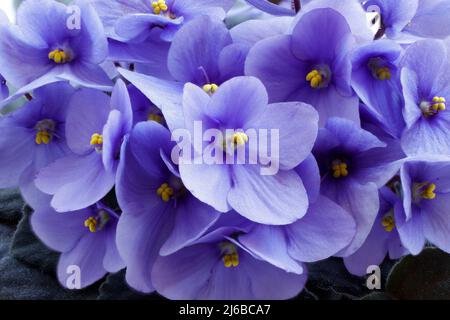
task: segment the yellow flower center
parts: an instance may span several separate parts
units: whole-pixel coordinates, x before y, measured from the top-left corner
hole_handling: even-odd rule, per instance
[[[426,183],[424,188],[421,193],[421,197],[428,200],[432,200],[436,198],[435,189],[436,189],[436,185],[432,183],[431,184],[427,183]]]
[[[47,145],[48,144],[51,142],[52,136],[48,131],[44,130],[40,130],[36,133],[35,142],[36,144],[41,145],[42,143]]]
[[[95,133],[91,136],[90,145],[97,146],[99,146],[103,144],[103,136],[101,134]]]
[[[435,111],[442,111],[446,110],[446,99],[443,97],[437,97],[437,96],[432,99],[433,105],[432,103],[431,108]]]
[[[332,165],[333,177],[336,178],[347,177],[349,173],[348,170],[348,165],[344,162],[340,160],[335,160]]]
[[[70,60],[71,59],[69,54],[63,50],[57,49],[52,51],[48,54],[48,58],[53,61],[57,64],[63,64],[69,62]]]
[[[385,80],[389,80],[391,79],[391,75],[389,67],[380,67],[375,70],[376,78],[383,81]]]
[[[163,123],[163,117],[159,115],[150,113],[147,118],[148,121],[154,121],[161,124]]]
[[[221,243],[220,245],[222,253],[222,259],[223,263],[226,268],[237,267],[239,264],[239,256],[235,245],[231,243],[227,242],[225,243]]]
[[[90,217],[84,221],[84,225],[87,229],[88,228],[91,233],[95,233],[97,230],[97,225],[98,223],[96,218],[91,216],[92,217]]]
[[[207,93],[209,94],[213,94],[218,90],[219,86],[213,83],[211,84],[207,84],[203,86],[203,90]]]
[[[171,187],[170,187],[168,183],[163,183],[157,190],[157,194],[164,202],[168,202],[174,194],[174,189]]]
[[[233,134],[232,139],[232,143],[237,146],[239,146],[243,145],[248,142],[249,139],[247,135],[243,132],[237,132]]]
[[[165,0],[159,0],[157,1],[153,1],[152,4],[153,12],[158,15],[162,12],[164,12],[168,11],[168,7]]]
[[[382,219],[382,224],[385,230],[385,231],[390,232],[394,229],[396,225],[395,226],[395,221],[393,216],[391,213],[387,213]]]
[[[316,69],[313,70],[307,74],[306,79],[309,83],[310,81],[310,86],[313,88],[318,88],[322,86],[324,82],[324,79],[321,73]]]

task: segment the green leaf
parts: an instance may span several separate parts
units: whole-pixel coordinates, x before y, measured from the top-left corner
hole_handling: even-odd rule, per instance
[[[427,299],[428,300],[443,299],[450,300],[450,255],[436,248],[426,248],[419,256],[407,256],[394,266],[388,278],[386,290],[390,295],[398,299],[417,300]]]

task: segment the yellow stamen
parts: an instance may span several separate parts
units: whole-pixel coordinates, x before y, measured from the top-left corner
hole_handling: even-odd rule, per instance
[[[421,193],[422,198],[429,200],[432,200],[436,198],[435,189],[436,189],[436,185],[434,184],[427,184],[426,187]]]
[[[151,114],[151,112],[148,116],[148,121],[154,121],[161,124],[163,123],[163,117],[159,115],[155,114]]]
[[[48,58],[53,61],[57,64],[62,64],[66,63],[70,61],[70,56],[63,50],[62,50],[57,49],[52,51],[48,54]]]
[[[237,132],[233,134],[232,139],[233,144],[239,146],[243,145],[248,142],[249,139],[247,135],[243,132]]]
[[[97,219],[94,217],[90,217],[84,221],[84,226],[88,228],[91,233],[95,233],[97,230]]]
[[[90,144],[93,145],[102,145],[103,143],[103,136],[101,134],[95,133],[91,136]]]
[[[157,190],[157,195],[161,197],[161,198],[164,202],[168,202],[174,194],[174,192],[173,188],[170,187],[168,183],[163,183]]]
[[[323,77],[319,72],[318,70],[314,69],[309,73],[307,74],[306,79],[309,83],[310,81],[310,86],[313,88],[317,88],[321,86],[323,83]]]
[[[49,144],[52,138],[51,134],[48,131],[44,130],[39,130],[36,135],[35,139],[35,143],[39,145],[40,145],[43,143],[47,145],[48,144]]]
[[[206,93],[211,94],[215,93],[218,90],[219,86],[213,83],[211,84],[207,84],[203,86],[203,89]]]
[[[391,75],[390,70],[388,67],[381,67],[377,69],[376,70],[376,75],[379,80],[389,80],[391,79]]]
[[[239,266],[239,256],[235,245],[231,243],[227,242],[219,244],[221,248],[222,254],[222,259],[223,263],[226,268],[235,267]]]
[[[434,103],[430,106],[432,107],[434,111],[444,111],[446,108],[446,99],[443,97],[436,97],[438,96],[434,97],[432,101]]]
[[[168,7],[165,0],[157,0],[159,1],[154,1],[152,2],[152,6],[154,14],[159,14],[162,12],[166,12],[168,9]]]
[[[385,230],[385,231],[390,232],[394,229],[396,225],[395,226],[395,221],[393,215],[389,213],[390,214],[386,214],[382,219],[382,224]]]
[[[336,178],[347,177],[349,173],[348,170],[348,166],[345,162],[337,161],[332,165],[333,175],[333,177]]]

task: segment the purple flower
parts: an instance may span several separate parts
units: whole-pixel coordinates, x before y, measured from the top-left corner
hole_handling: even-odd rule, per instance
[[[220,214],[211,207],[201,202],[191,195],[185,188],[175,165],[171,162],[169,157],[174,144],[170,139],[170,132],[165,128],[154,121],[138,123],[130,134],[128,141],[124,145],[118,173],[116,191],[119,204],[123,211],[119,221],[117,233],[117,242],[119,250],[127,265],[126,280],[134,288],[143,292],[150,292],[154,290],[151,275],[152,266],[159,254],[167,255],[171,254],[196,240],[218,219]]]
[[[405,102],[404,116],[406,123],[406,129],[402,137],[402,147],[408,155],[435,154],[443,154],[450,155],[450,141],[448,137],[450,133],[450,115],[446,107],[446,101],[450,99],[450,84],[449,79],[450,65],[446,48],[442,42],[437,40],[421,40],[408,47],[401,63],[401,80]]]
[[[303,15],[294,28],[291,35],[282,35],[266,39],[259,42],[253,47],[248,55],[246,63],[246,73],[259,78],[265,85],[268,91],[271,102],[292,101],[302,101],[310,104],[318,110],[320,117],[320,126],[323,126],[329,117],[337,116],[349,119],[359,123],[358,98],[354,95],[350,86],[351,70],[350,52],[353,48],[355,41],[348,24],[343,16],[333,9],[314,9]],[[317,34],[321,35],[318,39]]]
[[[398,170],[400,166],[398,159],[398,150],[389,148],[374,135],[358,127],[355,123],[348,120],[337,118],[331,118],[326,124],[325,128],[321,129],[313,151],[318,162],[322,179],[321,188],[322,193],[351,213],[357,224],[357,231],[352,243],[339,255],[346,256],[355,252],[363,243],[370,231],[379,210],[378,188],[382,187]]]
[[[301,275],[289,273],[270,264],[248,250],[243,248],[231,238],[234,232],[240,232],[238,228],[222,227],[211,231],[191,245],[171,255],[157,258],[152,271],[152,279],[158,293],[170,299],[192,299],[211,300],[218,299],[222,300],[251,299],[288,299],[296,296],[303,288],[307,279],[306,269]]]
[[[47,197],[36,189],[33,182],[37,172],[57,159],[62,157],[71,152],[67,146],[65,130],[68,107],[69,102],[75,91],[71,86],[65,83],[54,83],[35,90],[32,100],[26,103],[20,108],[4,117],[0,118],[1,133],[0,140],[0,187],[4,188],[20,186],[21,192],[27,203],[33,207],[39,206],[42,200],[47,201]]]
[[[302,180],[307,191],[309,203],[308,210],[304,217],[291,224],[283,226],[277,226],[263,225],[248,221],[245,231],[235,237],[240,245],[258,256],[262,259],[285,271],[300,274],[304,272],[303,262],[313,262],[330,257],[346,247],[351,241],[355,234],[355,223],[351,214],[326,197],[320,195],[320,172],[316,161],[311,154],[295,170]]]
[[[215,158],[223,160],[209,162],[208,158],[212,152],[208,147],[202,149],[202,141],[182,141],[187,149],[193,146],[192,159],[180,159],[180,169],[181,177],[185,185],[197,198],[224,213],[234,209],[246,218],[259,223],[279,225],[292,223],[304,215],[309,204],[302,180],[293,169],[309,156],[317,134],[318,115],[311,106],[299,102],[268,104],[267,91],[258,79],[251,77],[236,77],[224,83],[211,94],[192,84],[186,84],[183,99],[183,108],[185,124],[184,128],[196,139],[196,124],[201,123],[200,136],[210,130],[222,134],[221,141],[210,138],[216,154]],[[277,146],[267,145],[275,136],[267,137],[266,141],[247,136],[252,129],[269,135],[272,130],[279,132]],[[247,150],[245,156],[258,152],[258,159],[242,159],[240,150]],[[263,154],[276,149],[280,151],[270,159],[270,154]],[[260,172],[263,168],[275,171],[264,175]],[[226,132],[230,130],[234,132],[232,136]],[[259,146],[254,143],[259,140]]]
[[[389,259],[398,259],[404,255],[408,254],[408,250],[402,245],[395,223],[394,208],[399,201],[401,204],[401,199],[391,190],[384,186],[380,191],[380,210],[371,230],[367,238],[361,247],[353,254],[343,259],[348,271],[355,275],[362,276],[367,274],[367,268],[372,265],[380,265],[383,261],[389,252]]]
[[[17,25],[7,24],[0,24],[0,71],[13,86],[20,89],[16,95],[23,94],[48,83],[64,80],[89,87],[111,88],[111,82],[104,72],[98,65],[104,61],[107,55],[107,43],[101,23],[93,8],[82,0],[73,2],[72,8],[53,0],[26,0],[19,8],[17,14]]]
[[[420,253],[427,240],[444,251],[450,252],[450,219],[448,207],[450,199],[450,163],[448,158],[427,158],[417,159],[409,159],[401,168],[401,188],[403,196],[403,203],[398,203],[395,208],[395,223],[399,233],[403,245],[414,255]]]
[[[412,42],[419,38],[439,38],[444,39],[450,35],[450,25],[447,19],[450,13],[450,5],[448,1],[444,0],[436,0],[432,1],[426,0],[369,0],[364,3],[365,9],[377,8],[381,16],[381,30],[385,33],[387,37],[401,41]]]
[[[368,44],[362,45],[354,51],[352,59],[353,66],[352,73],[352,87],[363,102],[362,107],[376,125],[382,128],[391,135],[396,138],[400,138],[405,126],[402,112],[404,103],[400,83],[400,72],[398,68],[398,61],[402,53],[401,47],[393,41],[387,40],[379,40]]]
[[[243,75],[245,59],[248,47],[240,44],[233,44],[230,33],[222,22],[208,17],[199,17],[185,25],[179,30],[173,40],[167,59],[167,68],[173,81],[158,78],[128,71],[120,68],[119,72],[139,89],[154,103],[161,109],[171,129],[183,127],[183,117],[180,110],[182,102],[183,84],[190,82],[202,87],[213,88],[219,86],[225,81],[235,76]]]
[[[38,188],[44,192],[53,196],[51,204],[56,211],[62,212],[78,210],[93,204],[103,198],[113,188],[119,159],[119,155],[123,137],[131,130],[133,122],[129,96],[125,85],[120,79],[116,84],[111,98],[102,92],[91,89],[82,89],[74,95],[71,100],[66,122],[66,134],[68,146],[72,154],[58,160],[41,170],[35,182]]]
[[[78,289],[86,287],[101,279],[109,272],[117,272],[126,266],[119,254],[115,243],[118,215],[110,209],[99,203],[79,211],[59,213],[48,207],[39,208],[31,215],[31,225],[33,230],[42,241],[52,249],[61,253],[57,269],[57,277],[62,286],[74,289],[77,283],[70,279],[79,270],[80,285]],[[80,268],[77,271],[74,267]]]

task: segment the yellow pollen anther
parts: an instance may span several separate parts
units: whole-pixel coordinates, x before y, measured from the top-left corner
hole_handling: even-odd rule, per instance
[[[444,111],[446,108],[446,99],[442,97],[436,97],[438,96],[434,97],[432,101],[434,103],[430,106],[432,107],[434,111]]]
[[[57,49],[52,51],[48,54],[48,58],[58,64],[63,64],[70,61],[70,56],[63,50],[62,50]]]
[[[165,0],[159,0],[157,1],[153,1],[152,4],[153,12],[158,15],[159,14],[168,10],[168,7]]]
[[[377,69],[376,70],[376,75],[379,80],[389,80],[391,79],[391,75],[390,70],[388,67],[381,67]]]
[[[222,259],[223,259],[224,266],[227,268],[233,267],[237,267],[239,264],[239,257],[237,252],[236,252],[229,254],[225,254]]]
[[[151,114],[151,112],[148,116],[148,121],[154,121],[161,124],[163,123],[163,117],[159,115],[155,114]]]
[[[91,136],[90,144],[93,145],[102,145],[103,143],[103,136],[101,134],[95,133]]]
[[[95,233],[97,230],[97,219],[94,217],[90,217],[84,221],[84,226],[87,228],[89,228],[89,230],[91,233]]]
[[[157,190],[157,195],[161,197],[164,202],[168,202],[173,195],[174,195],[174,191],[173,188],[170,187],[168,183],[163,183]]]
[[[317,88],[323,84],[323,77],[319,72],[318,70],[314,69],[314,70],[307,74],[306,79],[309,83],[310,81],[310,86],[313,88]]]
[[[426,187],[421,193],[422,198],[429,200],[435,199],[436,197],[435,191],[436,187],[436,185],[434,184],[427,184]]]
[[[382,219],[382,224],[385,230],[385,231],[390,232],[396,227],[394,218],[392,214],[386,214]]]
[[[233,144],[238,146],[243,145],[248,142],[249,139],[247,135],[243,132],[237,132],[233,134],[232,139]]]
[[[218,90],[219,86],[213,83],[211,84],[207,84],[203,86],[203,89],[206,93],[211,94],[215,93]]]
[[[35,139],[35,143],[39,145],[43,144],[42,143],[46,144],[46,145],[50,143],[52,137],[50,133],[48,131],[44,130],[39,130],[36,135]]]
[[[335,178],[347,177],[349,173],[347,164],[343,162],[336,162],[336,163],[332,165],[333,175],[334,179]]]

